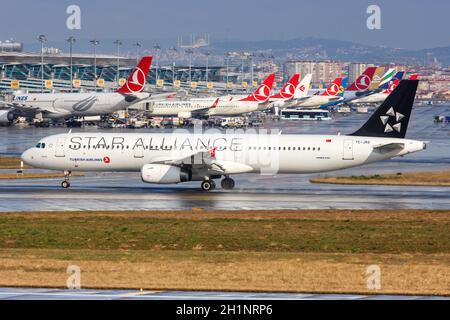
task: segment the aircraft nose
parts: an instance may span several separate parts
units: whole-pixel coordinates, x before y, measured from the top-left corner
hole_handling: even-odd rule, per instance
[[[26,164],[31,165],[32,165],[33,159],[34,161],[34,156],[31,149],[27,149],[29,150],[24,151],[21,156],[22,161]]]

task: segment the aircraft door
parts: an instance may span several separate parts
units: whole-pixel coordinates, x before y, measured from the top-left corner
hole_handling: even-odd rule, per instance
[[[142,146],[136,146],[134,149],[134,157],[137,158],[143,158],[144,156],[144,147]]]
[[[343,145],[343,160],[352,160],[354,159],[353,152],[353,140],[344,140]]]
[[[57,140],[55,152],[55,156],[58,157],[65,157],[65,144],[66,138],[58,138]]]

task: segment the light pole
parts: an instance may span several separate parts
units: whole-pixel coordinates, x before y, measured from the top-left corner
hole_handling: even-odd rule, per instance
[[[189,48],[189,49],[186,50],[186,54],[187,52],[189,56],[189,86],[193,85],[192,84],[192,58],[193,50]]]
[[[96,52],[96,47],[100,42],[98,40],[95,39],[90,41],[90,42],[93,46],[94,54],[94,86],[96,92],[97,90],[97,69]]]
[[[155,62],[156,68],[155,85],[157,85],[159,77],[158,73],[159,65],[159,59],[161,48],[157,43],[153,48],[155,50],[156,64]]]
[[[251,71],[251,86],[253,89],[254,73],[254,69],[253,60],[255,56],[255,55],[256,54],[252,53],[248,56],[250,57]]]
[[[70,76],[71,88],[70,92],[74,91],[73,90],[73,45],[76,41],[75,37],[71,36],[66,40],[69,42],[70,46]]]
[[[136,46],[136,65],[138,64],[139,60],[139,48],[142,46],[140,42],[138,42],[138,41],[134,43],[133,46]]]
[[[120,46],[123,44],[121,40],[115,40],[114,43],[115,44],[117,45],[117,62],[116,79],[116,83],[119,88],[119,76],[120,58]]]
[[[174,85],[175,77],[175,55],[177,51],[178,50],[174,47],[168,50],[172,52],[172,82],[173,86]]]
[[[205,74],[206,82],[207,87],[208,85],[208,74],[209,64],[209,60],[210,52],[205,52],[204,54],[206,57],[206,76]]]
[[[226,63],[226,87],[228,93],[229,74],[229,59],[231,55],[230,51],[229,53],[228,51],[225,55]]]
[[[41,93],[45,92],[44,91],[44,62],[43,58],[44,52],[44,43],[47,42],[47,39],[45,35],[39,35],[38,39],[41,43]]]

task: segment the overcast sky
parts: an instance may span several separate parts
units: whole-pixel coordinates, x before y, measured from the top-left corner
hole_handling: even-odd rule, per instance
[[[352,41],[372,45],[382,45],[412,49],[430,48],[450,45],[450,1],[446,0],[425,1],[421,0],[342,0],[338,1],[312,0],[225,0],[221,1],[209,0],[111,0],[107,1],[93,0],[66,1],[56,0],[16,0],[2,1],[0,12],[0,41],[11,38],[28,44],[35,42],[38,34],[46,34],[49,39],[56,41],[64,40],[68,35],[73,35],[79,39],[114,39],[149,40],[167,38],[175,38],[179,35],[210,33],[212,42],[216,40],[260,40],[289,39],[308,36]],[[81,9],[81,30],[73,31],[66,29],[66,7],[76,3]],[[367,15],[366,10],[369,4],[379,5],[381,9],[381,30],[369,30],[366,26]]]

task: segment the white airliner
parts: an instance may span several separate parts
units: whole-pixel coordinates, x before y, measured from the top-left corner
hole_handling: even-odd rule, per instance
[[[43,93],[15,95],[11,103],[6,104],[10,109],[4,111],[0,116],[11,122],[14,118],[21,115],[30,113],[35,114],[41,113],[43,118],[54,119],[68,118],[75,116],[82,116],[103,115],[110,114],[116,111],[125,109],[136,103],[150,98],[151,94],[143,92],[152,59],[151,55],[142,58],[140,62],[130,75],[126,83],[115,92],[106,93],[104,92],[79,93]],[[168,95],[166,94],[158,95],[159,97]]]
[[[315,108],[318,106],[326,104],[332,102],[338,102],[344,99],[339,95],[341,83],[343,78],[338,77],[330,84],[326,90],[320,93],[301,99],[296,102],[294,101],[291,106],[293,107],[310,108]]]
[[[135,106],[140,107],[144,109],[149,116],[173,116],[183,118],[218,116],[232,116],[246,114],[258,110],[259,104],[267,105],[275,78],[275,74],[270,74],[260,86],[254,91],[252,95],[237,98],[232,96],[221,97],[217,98],[194,98],[186,100],[173,100],[149,101],[141,104]]]
[[[142,181],[157,184],[173,184],[190,181],[202,181],[201,188],[207,192],[215,188],[214,179],[224,178],[220,185],[225,189],[232,189],[235,181],[229,176],[246,173],[307,173],[322,172],[353,167],[384,160],[423,150],[427,145],[421,141],[405,139],[406,132],[417,87],[418,80],[403,80],[393,92],[360,129],[349,135],[293,135],[271,134],[227,134],[219,132],[210,134],[182,133],[71,133],[48,136],[40,140],[35,147],[28,149],[21,156],[25,163],[37,168],[60,170],[65,173],[65,178],[61,185],[65,188],[69,187],[70,171],[132,171],[140,172]]]
[[[278,93],[269,97],[269,104],[265,105],[261,103],[259,110],[262,110],[270,108],[274,108],[283,109],[289,107],[299,101],[307,97],[310,84],[312,78],[312,74],[307,74],[299,83],[299,74],[294,74],[292,77],[283,87]]]

